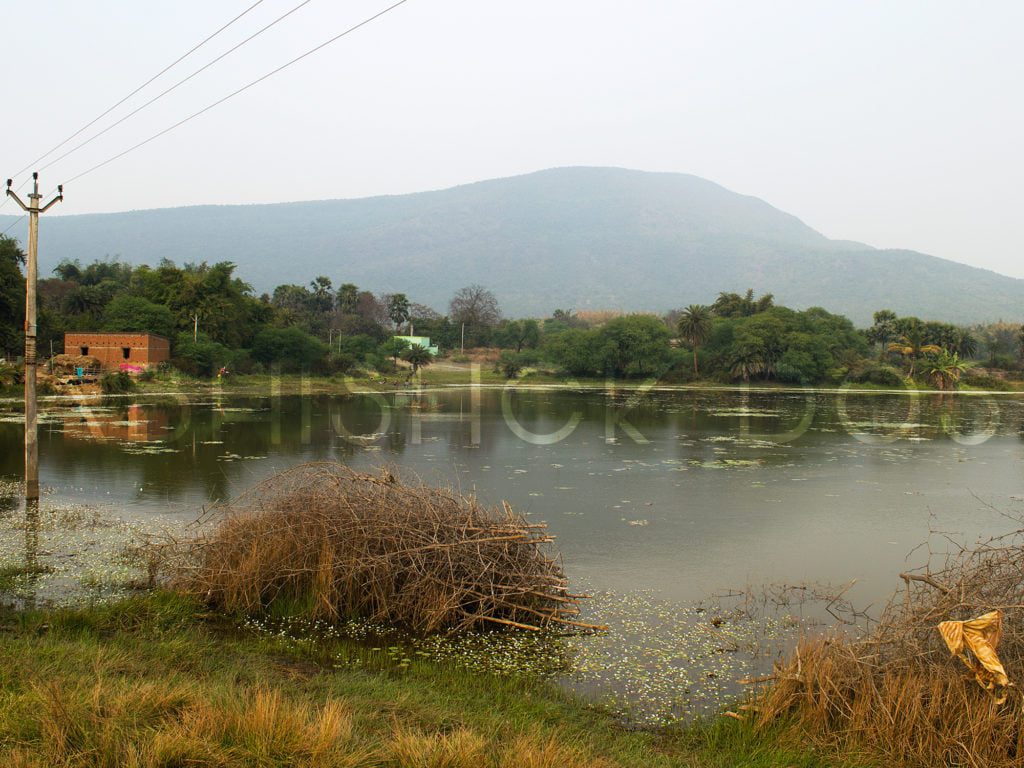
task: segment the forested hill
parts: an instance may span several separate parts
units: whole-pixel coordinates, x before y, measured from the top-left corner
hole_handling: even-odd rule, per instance
[[[206,206],[75,216],[47,216],[42,236],[41,276],[46,276],[61,259],[117,256],[131,263],[233,260],[259,293],[282,283],[304,283],[321,274],[375,291],[400,292],[443,311],[456,288],[478,282],[495,291],[506,314],[545,316],[555,309],[599,308],[661,311],[691,303],[708,303],[722,290],[773,292],[779,302],[793,307],[822,306],[865,324],[873,311],[886,306],[901,314],[954,321],[1024,320],[1024,281],[911,251],[873,249],[865,245],[829,239],[767,203],[694,176],[603,168],[561,168],[430,192],[374,198],[240,206]],[[13,217],[0,217],[0,230],[9,226]]]

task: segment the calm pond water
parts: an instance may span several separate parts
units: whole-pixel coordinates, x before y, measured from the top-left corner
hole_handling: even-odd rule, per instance
[[[770,583],[858,582],[848,594],[859,606],[880,601],[896,586],[896,574],[907,567],[907,553],[936,529],[969,540],[1015,527],[1004,515],[1024,512],[1024,399],[1016,396],[753,391],[580,391],[556,388],[510,390],[450,388],[376,395],[289,397],[150,398],[86,404],[46,401],[40,435],[41,475],[48,505],[83,504],[124,511],[135,520],[191,519],[203,505],[231,497],[274,471],[303,461],[336,459],[362,469],[388,465],[431,482],[452,484],[494,503],[504,500],[551,526],[571,577],[612,602],[634,598],[653,617],[632,631],[652,646],[669,617],[726,590]],[[20,477],[22,425],[12,403],[0,419],[0,476],[11,481]],[[14,536],[0,552],[12,554],[21,541]],[[15,496],[8,496],[7,512],[14,520]]]

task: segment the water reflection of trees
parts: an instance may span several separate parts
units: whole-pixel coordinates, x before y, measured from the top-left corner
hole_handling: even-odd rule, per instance
[[[523,443],[502,415],[502,390],[456,390],[379,395],[256,397],[219,398],[212,402],[184,404],[173,400],[120,405],[90,412],[79,409],[49,409],[40,428],[43,474],[72,486],[109,483],[109,490],[154,489],[166,500],[225,499],[238,484],[249,485],[285,463],[324,459],[353,460],[371,450],[402,457],[419,440],[437,445],[437,454],[500,453],[503,445]],[[1024,409],[1018,398],[943,394],[900,395],[852,392],[840,397],[810,393],[745,391],[579,391],[523,389],[505,393],[510,415],[527,434],[554,435],[578,415],[581,421],[561,442],[578,450],[584,443],[605,449],[605,438],[638,456],[653,450],[622,427],[628,424],[643,438],[665,445],[682,461],[704,463],[720,459],[755,459],[762,465],[791,461],[801,453],[818,449],[843,450],[841,435],[865,434],[906,438],[951,439],[970,446],[995,435],[1024,437]],[[21,477],[23,428],[19,423],[0,422],[0,475]],[[245,457],[269,457],[269,461],[249,461]],[[804,432],[790,440],[793,430],[806,427]],[[783,449],[770,446],[777,441],[787,442]],[[802,424],[808,413],[813,422]]]

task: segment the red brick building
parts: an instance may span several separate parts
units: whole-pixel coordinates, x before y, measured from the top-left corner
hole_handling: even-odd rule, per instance
[[[113,332],[115,333],[65,333],[64,353],[70,355],[88,355],[98,358],[104,367],[124,370],[141,369],[169,360],[170,356],[169,340],[162,336],[148,333]]]

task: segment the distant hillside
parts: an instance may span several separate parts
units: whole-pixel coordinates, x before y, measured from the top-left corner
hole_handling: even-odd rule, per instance
[[[606,168],[561,168],[430,192],[362,199],[237,206],[206,206],[46,218],[42,231],[42,276],[64,257],[88,261],[110,255],[135,263],[231,260],[240,265],[240,274],[262,293],[280,283],[307,282],[320,273],[376,291],[400,292],[443,311],[455,290],[474,281],[492,288],[509,315],[546,315],[556,308],[599,308],[665,310],[695,302],[710,303],[720,290],[772,291],[780,302],[797,308],[820,305],[865,324],[877,308],[951,321],[1024,320],[1024,281],[911,251],[874,249],[861,244],[831,240],[764,201],[735,193],[697,176]],[[12,217],[0,217],[0,230],[9,224]]]

